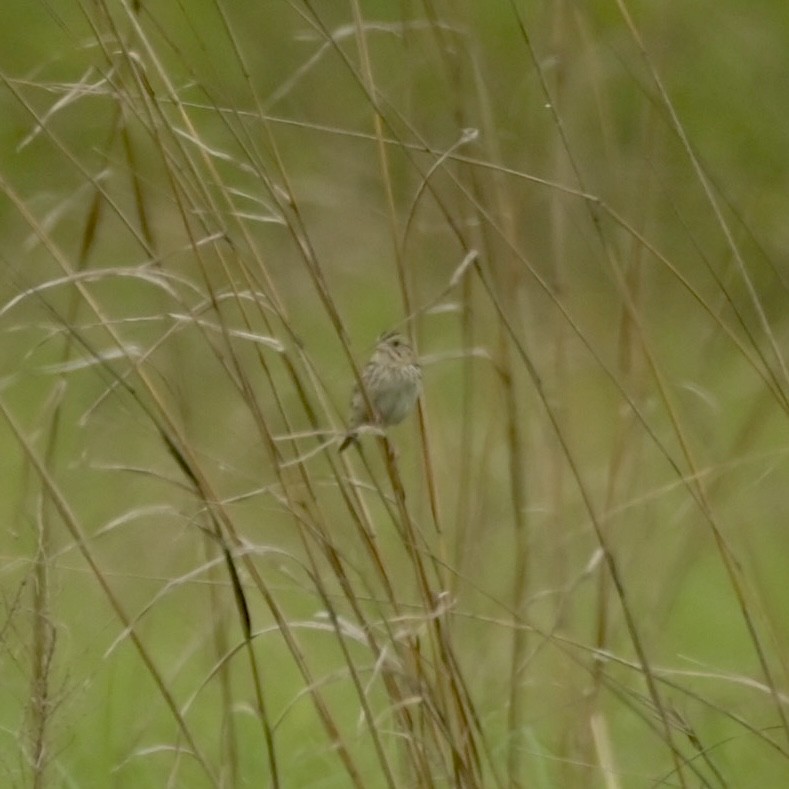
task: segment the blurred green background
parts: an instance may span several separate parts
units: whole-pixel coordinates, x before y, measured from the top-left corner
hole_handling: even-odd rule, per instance
[[[787,686],[787,328],[789,6],[782,2],[397,3],[195,2],[52,4],[7,0],[0,18],[0,111],[2,403],[21,427],[29,453],[3,421],[1,433],[0,781],[11,786],[201,786],[208,779],[184,748],[165,703],[53,505],[29,452],[45,460],[101,567],[181,708],[194,696],[186,716],[223,785],[261,785],[268,768],[243,651],[231,657],[232,710],[214,669],[218,655],[241,640],[219,551],[199,529],[207,507],[191,494],[145,408],[172,415],[289,622],[369,787],[384,785],[337,642],[322,629],[324,606],[307,557],[322,544],[283,495],[259,426],[276,437],[292,480],[325,522],[373,619],[380,612],[377,582],[325,453],[296,462],[315,440],[287,441],[292,431],[341,430],[353,374],[344,343],[362,364],[379,333],[405,318],[404,286],[425,368],[424,431],[415,418],[393,432],[408,502],[425,554],[438,559],[452,602],[447,627],[488,747],[485,786],[785,786],[789,775],[785,698],[771,697]],[[285,787],[351,785],[266,604],[250,592],[255,642]],[[406,613],[427,617],[410,558],[374,487],[389,491],[385,465],[369,441],[370,467],[355,466],[387,568]],[[700,772],[678,778],[603,559],[589,508],[607,539],[650,662],[660,676],[678,747]],[[391,711],[366,649],[350,646],[386,731]],[[449,286],[469,248],[479,250],[481,267]],[[324,556],[320,574],[344,616],[341,589]],[[46,710],[36,709],[35,662],[47,678]],[[297,369],[316,417],[311,419],[285,358]],[[34,601],[44,563],[49,584],[43,610]],[[530,632],[519,658],[513,635],[522,624]],[[118,355],[105,326],[114,326],[126,352]],[[161,402],[135,376],[142,368]],[[437,767],[435,785],[454,785]],[[36,550],[47,522],[45,558]],[[35,645],[43,624],[49,648]]]

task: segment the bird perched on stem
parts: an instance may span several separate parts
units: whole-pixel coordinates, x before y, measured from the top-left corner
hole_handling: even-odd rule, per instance
[[[357,429],[364,425],[386,427],[400,423],[414,407],[421,390],[422,371],[414,351],[406,339],[394,330],[381,335],[371,358],[364,367],[361,376],[367,398],[356,384],[353,389],[348,431],[339,448],[340,453],[357,439]]]

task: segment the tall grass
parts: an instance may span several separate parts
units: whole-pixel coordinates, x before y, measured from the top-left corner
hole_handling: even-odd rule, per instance
[[[2,36],[3,136],[2,448],[3,490],[0,729],[3,783],[38,786],[782,786],[789,778],[785,589],[787,440],[786,283],[780,256],[786,199],[778,184],[789,163],[781,146],[748,145],[748,121],[776,131],[756,110],[774,100],[770,80],[737,83],[741,62],[775,75],[784,46],[779,25],[745,17],[735,4],[692,9],[631,3],[293,3],[236,4],[118,3],[13,4]],[[397,326],[411,335],[423,361],[426,388],[414,418],[385,435],[365,434],[360,449],[338,455],[349,392],[379,332]],[[710,73],[740,90],[716,93]],[[12,46],[23,29],[32,45]]]

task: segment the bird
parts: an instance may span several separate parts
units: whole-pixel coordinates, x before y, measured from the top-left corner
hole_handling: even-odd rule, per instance
[[[383,333],[378,339],[374,352],[362,371],[361,377],[367,397],[359,390],[358,382],[353,388],[347,432],[339,448],[342,453],[350,444],[358,440],[358,429],[365,425],[386,427],[400,423],[414,407],[421,391],[422,379],[422,370],[415,352],[407,340],[397,330]]]

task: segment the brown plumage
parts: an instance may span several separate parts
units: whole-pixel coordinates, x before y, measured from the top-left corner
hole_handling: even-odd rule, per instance
[[[357,429],[365,424],[385,427],[400,423],[413,408],[420,394],[422,372],[415,353],[405,338],[399,333],[392,331],[384,334],[380,337],[372,356],[362,371],[362,379],[372,412],[357,385],[353,386],[348,431],[339,448],[341,453],[357,438]]]

